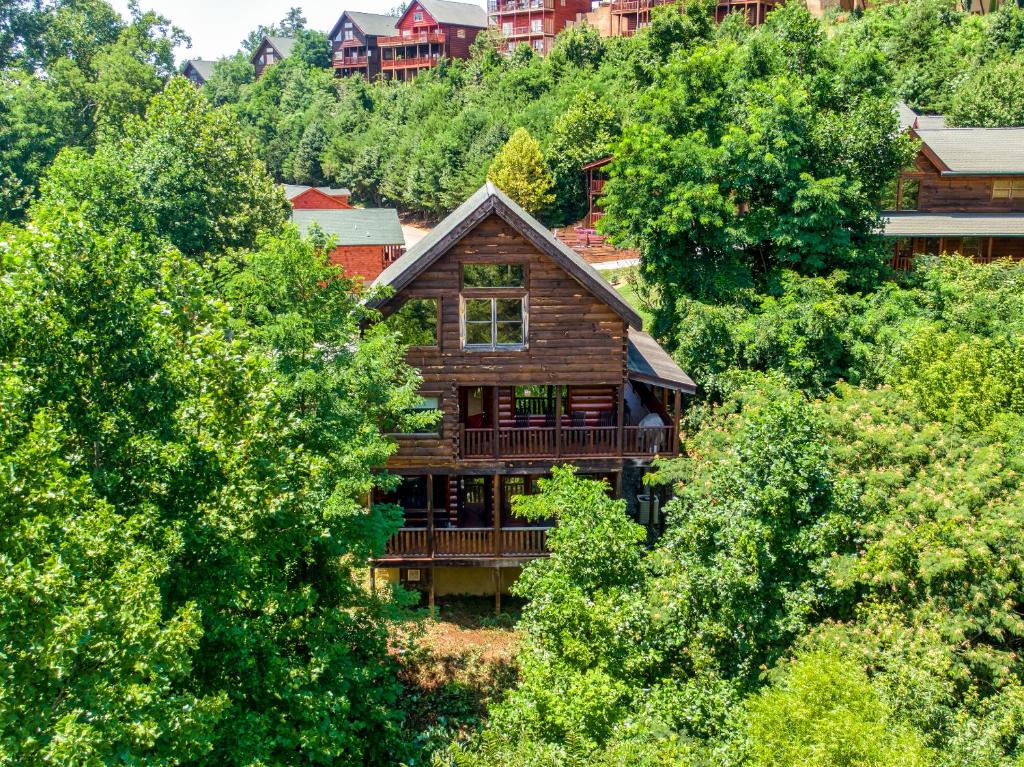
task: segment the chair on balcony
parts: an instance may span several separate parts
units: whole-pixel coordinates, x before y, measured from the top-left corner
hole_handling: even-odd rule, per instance
[[[515,415],[515,428],[520,429],[524,429],[529,427],[529,414],[518,410]]]
[[[586,425],[586,413],[582,411],[575,411],[571,413],[571,426],[574,428],[584,428]]]

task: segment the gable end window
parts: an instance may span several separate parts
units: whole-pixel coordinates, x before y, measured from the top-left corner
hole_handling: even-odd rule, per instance
[[[496,297],[486,298],[464,297],[462,311],[462,335],[464,349],[471,351],[521,350],[526,347],[528,314],[526,296],[521,297]]]
[[[415,22],[419,22],[423,21],[424,16],[422,11],[416,11],[413,15],[413,19]]]

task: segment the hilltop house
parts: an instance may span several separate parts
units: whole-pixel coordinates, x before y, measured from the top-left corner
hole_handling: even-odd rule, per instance
[[[546,555],[547,523],[527,523],[511,515],[511,498],[536,492],[537,484],[555,465],[574,464],[582,475],[607,479],[609,491],[639,510],[644,477],[656,457],[678,455],[682,395],[695,393],[695,384],[642,328],[641,317],[590,265],[489,182],[375,280],[394,294],[375,303],[388,322],[396,322],[416,339],[407,360],[422,373],[422,408],[441,411],[441,422],[427,433],[394,435],[399,447],[385,468],[403,479],[396,493],[376,495],[376,502],[397,503],[405,509],[405,523],[373,566],[387,578],[423,588],[431,594],[468,593],[500,595],[527,561]]]
[[[941,117],[914,116],[912,120],[905,107],[900,107],[901,123],[911,136],[922,141],[913,165],[902,173],[883,203],[885,235],[893,240],[895,269],[909,269],[916,254],[960,253],[981,262],[1004,258],[1024,258],[1024,128],[945,128]]]
[[[251,61],[254,67],[256,80],[260,78],[268,67],[291,56],[296,39],[288,37],[265,36],[251,57]]]
[[[315,187],[299,185],[284,185],[285,196],[291,204],[293,209],[322,210],[349,209],[353,207],[350,203],[351,191],[345,188]]]
[[[381,69],[378,37],[395,35],[399,18],[380,14],[345,11],[329,34],[333,49],[333,65],[338,76],[361,74],[369,81],[380,75]]]
[[[372,281],[389,265],[399,258],[404,252],[405,238],[395,209],[368,209],[347,207],[330,209],[294,209],[291,220],[305,237],[316,225],[323,233],[335,239],[335,247],[330,255],[330,262],[343,268],[347,276],[360,277],[367,281]]]
[[[551,51],[556,36],[568,26],[572,25],[579,15],[588,13],[591,9],[591,0],[489,0],[488,7],[491,25],[501,32],[506,52],[512,52],[519,44],[526,43],[538,54],[544,55]]]
[[[577,15],[578,22],[585,22],[606,37],[631,36],[641,29],[650,25],[653,7],[675,4],[675,0],[603,0],[591,11]],[[744,13],[751,24],[758,25],[764,23],[767,15],[777,4],[777,0],[718,0],[715,13],[716,21],[721,22],[728,14],[736,12]]]
[[[185,62],[181,74],[191,81],[197,87],[203,87],[212,74],[215,62],[199,59],[193,59]]]
[[[487,13],[475,3],[457,2],[450,0],[413,0],[396,24],[392,35],[377,37],[380,53],[382,76],[386,79],[407,80],[426,69],[436,66],[441,58],[468,59],[470,46],[488,23]]]

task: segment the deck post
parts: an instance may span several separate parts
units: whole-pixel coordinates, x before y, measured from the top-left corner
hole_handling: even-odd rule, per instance
[[[436,597],[435,574],[435,569],[432,567],[425,572],[428,572],[430,580],[429,587],[428,605],[431,616],[434,617]]]
[[[501,503],[501,477],[495,474],[492,481],[493,501],[492,499],[493,511],[493,529],[494,533],[493,550],[495,557],[500,557],[502,552],[501,531],[501,518],[502,514]]]
[[[376,568],[370,566],[370,585],[371,595],[376,595]]]
[[[556,388],[555,420],[556,434],[556,448],[555,452],[556,458],[561,458],[562,442],[562,429],[563,403],[562,386],[558,385]]]
[[[434,499],[433,495],[434,485],[434,475],[428,474],[426,479],[427,483],[426,494],[427,516],[427,553],[432,559],[435,555],[434,536]]]
[[[500,404],[499,386],[494,385],[492,395],[492,421],[494,448],[494,458],[500,458],[500,416],[499,412]]]
[[[680,449],[680,440],[681,436],[680,431],[682,411],[682,396],[681,391],[677,389],[674,396],[674,422],[675,432],[673,449],[671,455],[677,455]]]
[[[496,567],[492,569],[495,588],[495,614],[500,616],[501,612],[501,567]]]
[[[617,446],[617,453],[619,457],[622,457],[624,450],[624,437],[625,383],[618,387],[617,418],[617,430],[616,434]]]

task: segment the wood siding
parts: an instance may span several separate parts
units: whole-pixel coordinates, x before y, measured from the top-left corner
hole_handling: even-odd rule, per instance
[[[433,435],[399,437],[400,451],[388,465],[393,468],[419,466],[452,467],[456,461],[459,424],[459,387],[549,385],[589,386],[607,399],[607,387],[622,387],[626,373],[626,322],[605,303],[590,292],[497,216],[489,216],[402,292],[404,298],[437,298],[441,316],[438,348],[409,350],[408,363],[419,369],[424,380],[423,391],[441,397],[443,416],[440,438]],[[463,351],[461,344],[460,307],[461,266],[464,262],[518,262],[526,265],[529,314],[527,348],[520,351]]]

